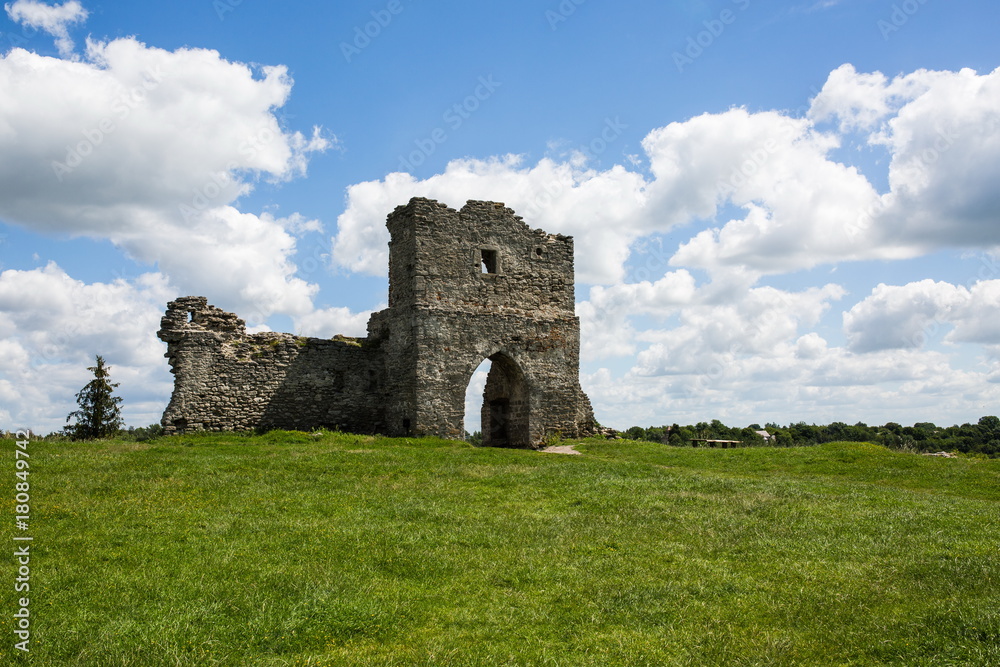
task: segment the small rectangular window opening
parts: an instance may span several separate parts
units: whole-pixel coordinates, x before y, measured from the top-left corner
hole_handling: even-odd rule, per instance
[[[498,273],[497,258],[497,251],[489,249],[481,249],[481,273],[495,274]]]

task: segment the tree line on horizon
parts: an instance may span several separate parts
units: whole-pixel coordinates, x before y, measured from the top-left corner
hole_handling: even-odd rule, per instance
[[[729,427],[717,419],[685,426],[677,424],[647,427],[633,426],[619,433],[623,438],[659,443],[677,447],[698,446],[704,441],[729,441],[740,446],[771,446],[780,447],[809,446],[832,442],[872,442],[892,449],[922,453],[943,451],[1000,458],[1000,419],[996,416],[982,416],[977,423],[940,427],[931,422],[921,422],[905,427],[892,421],[880,426],[870,426],[862,422],[851,425],[839,421],[826,425],[807,424],[803,421],[784,426],[769,422],[762,427],[757,423],[742,427]],[[65,427],[61,433],[43,437],[61,436],[77,440],[117,437],[145,441],[163,434],[162,426],[155,423],[147,427],[123,429],[120,406],[122,399],[113,393],[119,385],[110,381],[109,369],[101,356],[97,354],[95,366],[88,368],[95,377],[76,396],[79,409],[69,414],[66,422],[75,421]],[[466,439],[475,444],[481,441],[481,432],[465,433]]]
[[[746,427],[730,427],[717,420],[684,426],[676,424],[645,428],[635,425],[621,432],[622,437],[634,440],[654,442],[680,447],[700,445],[702,440],[723,440],[738,441],[744,446],[775,446],[779,447],[808,446],[839,441],[876,443],[892,449],[920,452],[946,451],[1000,457],[1000,417],[984,416],[975,424],[965,424],[942,427],[930,422],[922,422],[906,427],[892,421],[880,426],[870,426],[862,422],[851,425],[841,422],[834,422],[828,425],[818,425],[801,422],[783,426],[774,423],[752,424]],[[758,431],[765,431],[772,437],[768,442]]]

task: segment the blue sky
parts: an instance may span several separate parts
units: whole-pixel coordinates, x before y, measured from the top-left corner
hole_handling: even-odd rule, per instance
[[[1000,6],[973,0],[726,0],[664,3],[579,1],[470,3],[405,0],[345,3],[208,0],[153,3],[7,2],[0,26],[0,428],[59,429],[96,353],[107,357],[133,426],[158,421],[173,385],[155,329],[168,299],[200,294],[256,327],[313,335],[362,334],[369,313],[386,303],[384,215],[416,194],[459,207],[468,199],[503,200],[535,226],[576,237],[578,310],[583,332],[582,382],[602,423],[615,427],[720,419],[730,424],[846,421],[959,424],[998,411],[1000,372],[1000,71]]]

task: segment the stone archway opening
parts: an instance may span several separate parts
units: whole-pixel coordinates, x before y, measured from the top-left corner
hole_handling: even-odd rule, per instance
[[[529,425],[530,415],[527,386],[523,372],[515,361],[503,353],[497,353],[489,357],[491,366],[487,376],[483,394],[481,413],[482,444],[486,446],[503,447],[531,447]]]

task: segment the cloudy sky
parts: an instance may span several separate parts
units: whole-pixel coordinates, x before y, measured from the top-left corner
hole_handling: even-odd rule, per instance
[[[173,385],[155,330],[168,299],[197,294],[245,318],[252,327],[319,336],[362,335],[369,314],[387,301],[385,214],[417,194],[459,207],[468,199],[502,200],[534,226],[576,237],[577,307],[583,330],[582,382],[602,423],[618,428],[719,419],[734,426],[770,422],[962,423],[1000,412],[1000,7],[988,0],[719,0],[674,2],[577,0],[294,2],[179,0],[172,3],[15,0],[0,14],[0,428],[60,429],[97,353],[109,360],[131,426],[158,422]]]

